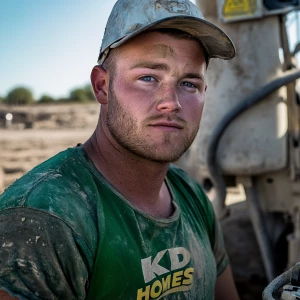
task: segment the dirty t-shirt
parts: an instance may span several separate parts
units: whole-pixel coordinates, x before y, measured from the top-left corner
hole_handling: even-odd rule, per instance
[[[0,196],[0,288],[8,291],[21,299],[115,299],[137,299],[141,300],[160,299],[214,299],[214,288],[216,277],[226,268],[228,261],[219,227],[214,215],[212,207],[198,184],[183,171],[171,165],[165,179],[173,199],[174,213],[170,218],[155,218],[140,211],[134,207],[98,172],[81,147],[76,147],[62,152],[35,168],[17,181]]]

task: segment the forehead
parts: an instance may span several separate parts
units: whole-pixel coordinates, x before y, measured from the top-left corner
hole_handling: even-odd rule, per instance
[[[171,46],[163,44],[155,44],[153,45],[148,45],[147,50],[148,53],[153,54],[159,55],[159,57],[166,57],[170,55],[170,56],[174,56],[175,55],[175,51]]]
[[[165,58],[170,57],[175,59],[179,57],[184,57],[187,59],[198,61],[202,59],[205,63],[205,54],[203,49],[201,45],[197,40],[191,39],[179,38],[163,33],[152,31],[146,32],[135,37],[126,43],[122,45],[118,48],[118,56],[122,56],[122,59],[140,57],[138,58],[148,57]]]

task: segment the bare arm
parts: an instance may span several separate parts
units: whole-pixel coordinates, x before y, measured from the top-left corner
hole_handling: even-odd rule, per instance
[[[224,271],[217,279],[215,289],[215,299],[218,300],[238,300],[240,299],[236,289],[231,270],[230,266],[228,265]]]
[[[0,290],[0,299],[3,300],[17,300],[18,298],[10,296],[9,293],[5,292],[7,291]]]

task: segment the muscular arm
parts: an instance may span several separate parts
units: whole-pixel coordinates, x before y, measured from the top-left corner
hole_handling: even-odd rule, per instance
[[[215,289],[215,299],[218,300],[238,300],[240,299],[237,292],[234,282],[230,266],[228,265],[224,271],[217,279]]]

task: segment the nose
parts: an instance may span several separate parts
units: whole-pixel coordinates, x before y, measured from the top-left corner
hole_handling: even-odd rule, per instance
[[[157,105],[157,110],[163,112],[178,112],[181,108],[181,107],[178,96],[176,90],[176,88],[171,88],[169,87],[168,89],[164,90]]]

